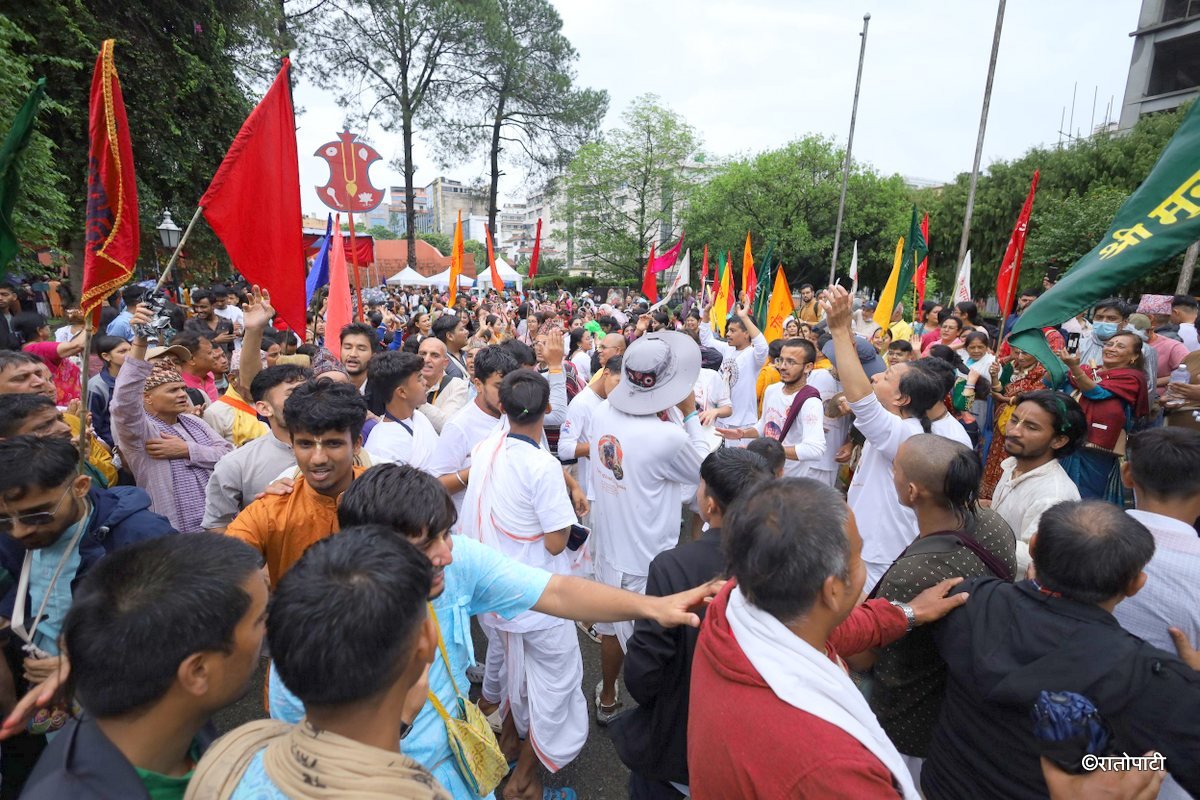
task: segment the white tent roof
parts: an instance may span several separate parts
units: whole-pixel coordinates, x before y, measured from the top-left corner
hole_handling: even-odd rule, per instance
[[[496,257],[496,267],[502,281],[506,284],[511,283],[515,283],[519,285],[523,282],[523,276],[510,266],[503,258]],[[491,280],[490,269],[484,268],[480,272],[476,279],[477,285],[491,285]]]
[[[387,279],[387,284],[392,285],[412,286],[419,285],[430,285],[429,279],[422,275],[414,269],[410,267],[406,267],[405,269]]]
[[[450,279],[450,269],[448,268],[444,271],[434,275],[427,279],[430,285],[441,287],[442,286],[448,287]],[[471,287],[474,283],[473,279],[464,275],[459,275],[459,288]]]

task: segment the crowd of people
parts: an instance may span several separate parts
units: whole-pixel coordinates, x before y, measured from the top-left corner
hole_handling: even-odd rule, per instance
[[[0,797],[243,800],[254,798],[487,798],[567,800],[589,793],[546,780],[575,759],[600,726],[629,770],[629,798],[1200,798],[1200,346],[1194,297],[1111,298],[1044,334],[1068,375],[1056,386],[1044,364],[1008,343],[1008,333],[1041,290],[1023,293],[1011,317],[990,321],[973,302],[894,309],[889,326],[876,325],[871,300],[804,285],[782,330],[762,330],[745,298],[721,321],[708,292],[652,308],[623,292],[458,294],[384,287],[366,293],[361,321],[328,331],[319,295],[304,333],[278,329],[267,291],[224,284],[155,297],[133,284],[114,294],[90,338],[77,308],[65,308],[56,331],[14,284],[0,283],[0,611],[7,624],[0,682]],[[264,701],[269,717],[217,734],[211,716],[242,698],[269,651]],[[584,686],[584,659],[599,664],[600,682]]]

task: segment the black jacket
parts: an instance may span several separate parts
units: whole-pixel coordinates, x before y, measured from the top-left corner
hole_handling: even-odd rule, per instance
[[[636,622],[634,635],[629,639],[624,664],[624,681],[627,689],[639,705],[611,722],[609,730],[619,757],[627,767],[649,779],[688,784],[687,733],[691,667],[700,629],[684,626],[666,630],[652,620]],[[724,569],[719,530],[709,529],[697,540],[661,553],[650,564],[646,589],[646,595],[665,596],[693,588],[722,574]]]
[[[1184,789],[1200,797],[1200,675],[1174,655],[1161,651],[1122,629],[1114,617],[1103,609],[1039,591],[1029,580],[1012,585],[993,578],[969,579],[955,590],[970,592],[970,600],[934,626],[934,640],[949,671],[940,719],[922,773],[921,787],[928,800],[971,798],[1046,798],[1047,792],[1040,766],[1037,743],[1032,734],[1031,710],[1041,690],[1076,692],[1090,699],[1112,730],[1111,750],[1139,756],[1154,749],[1165,755],[1165,767]]]
[[[43,752],[21,795],[22,800],[149,800],[149,795],[134,767],[98,727],[93,718],[85,715],[63,728]],[[198,733],[194,744],[202,751],[215,739],[214,730],[210,723]]]

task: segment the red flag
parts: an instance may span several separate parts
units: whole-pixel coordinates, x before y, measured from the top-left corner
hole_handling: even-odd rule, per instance
[[[352,322],[352,306],[349,271],[345,252],[344,237],[337,235],[332,238],[329,253],[329,290],[326,313],[326,342],[337,342],[344,327]],[[340,214],[335,221],[335,230],[340,230]]]
[[[648,259],[642,288],[642,292],[650,303],[654,303],[658,301],[657,283],[656,273],[652,270],[655,260],[655,252],[654,245],[652,242],[649,259]]]
[[[1031,210],[1039,177],[1039,170],[1034,171],[1030,189],[1010,238],[1001,265],[997,283],[997,296],[1000,306],[1000,317],[1002,321],[1006,319],[1011,310],[1019,281],[1021,265]]]
[[[286,57],[273,85],[243,124],[200,202],[206,220],[224,245],[235,268],[251,283],[268,288],[279,317],[295,331],[305,330],[305,267],[295,120],[289,88],[290,62]]]
[[[504,284],[498,271],[495,260],[493,239],[490,230],[485,223],[485,228],[488,263],[490,271],[490,277],[493,288],[498,292],[503,290]]]
[[[86,214],[86,236],[81,304],[83,315],[91,315],[94,329],[98,324],[101,306],[107,297],[131,278],[140,247],[138,203],[130,136],[120,83],[113,59],[114,39],[104,40],[95,65],[89,105],[89,169]]]
[[[542,219],[538,217],[536,228],[535,242],[531,258],[528,276],[531,280],[536,277],[539,257],[540,255],[540,247],[542,224]]]
[[[683,243],[685,231],[681,231],[681,237],[674,247],[657,257],[653,262],[652,271],[656,273],[662,272],[674,266],[679,257]]]
[[[701,287],[702,289],[707,279],[709,270],[709,257],[708,246],[706,243],[703,250],[702,273]]]
[[[927,276],[928,256],[923,259],[915,275],[914,280],[918,296],[916,307],[914,310],[914,320],[919,319],[918,315],[923,304],[925,297]],[[929,216],[927,211],[921,224],[921,231],[928,249],[929,237]]]

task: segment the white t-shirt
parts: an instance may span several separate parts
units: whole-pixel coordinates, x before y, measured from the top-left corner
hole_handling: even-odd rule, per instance
[[[418,409],[409,420],[397,421],[387,418],[374,427],[364,447],[376,464],[388,462],[404,464],[432,473],[430,466],[440,438],[429,421]]]
[[[718,371],[709,369],[701,369],[694,387],[696,406],[698,411],[712,410],[732,406],[729,387]],[[725,425],[725,419],[720,424]]]
[[[851,420],[849,416],[834,418],[823,416],[823,426],[826,444],[824,454],[811,468],[825,473],[835,472],[839,466],[836,460],[836,454],[846,440]],[[808,384],[820,392],[822,404],[829,400],[842,390],[840,384],[829,369],[816,369],[809,375]]]
[[[623,413],[604,401],[593,412],[589,434],[592,442],[591,473],[595,498],[592,510],[596,554],[610,566],[626,574],[644,576],[648,574],[649,563],[655,556],[677,544],[680,530],[679,485],[697,482],[701,462],[708,452],[707,440],[697,416],[692,416],[682,428],[655,415],[635,416]]]
[[[578,350],[571,356],[570,360],[575,366],[581,379],[586,382],[592,377],[591,362],[591,354],[582,350]]]
[[[848,502],[855,515],[863,541],[862,557],[864,561],[880,564],[889,564],[920,534],[914,512],[900,504],[893,481],[893,463],[900,445],[909,438],[923,432],[920,421],[914,418],[903,418],[887,411],[872,393],[850,405],[856,416],[855,425],[866,438],[859,465],[848,490]],[[932,432],[971,447],[970,439],[962,425],[950,415],[932,422]]]
[[[715,338],[709,325],[701,324],[699,331],[701,345],[716,349],[722,353],[724,360],[721,371],[729,386],[733,409],[733,415],[724,421],[728,427],[751,427],[758,417],[757,394],[757,377],[768,355],[768,343],[761,333],[753,339],[750,346],[739,351],[732,346]]]
[[[578,443],[591,443],[588,432],[593,411],[604,401],[591,387],[585,387],[570,403],[567,410],[567,416],[561,428],[558,446],[558,456],[563,461],[568,461],[574,458],[575,448]],[[578,458],[577,480],[587,497],[591,498],[590,461],[588,457]]]
[[[755,426],[759,435],[775,439],[785,446],[794,446],[797,459],[787,458],[784,464],[784,477],[811,477],[810,470],[816,468],[825,452],[826,444],[823,424],[824,414],[820,397],[812,397],[805,400],[795,421],[785,437],[781,439],[782,429],[795,397],[795,393],[784,395],[782,382],[767,386],[764,396],[762,413]]]
[[[494,431],[500,423],[500,419],[493,417],[481,409],[476,401],[471,401],[446,422],[441,433],[437,449],[429,463],[429,472],[437,478],[471,466],[471,450]],[[457,510],[461,513],[464,491],[452,492],[452,499]],[[457,523],[453,530],[460,531]]]

